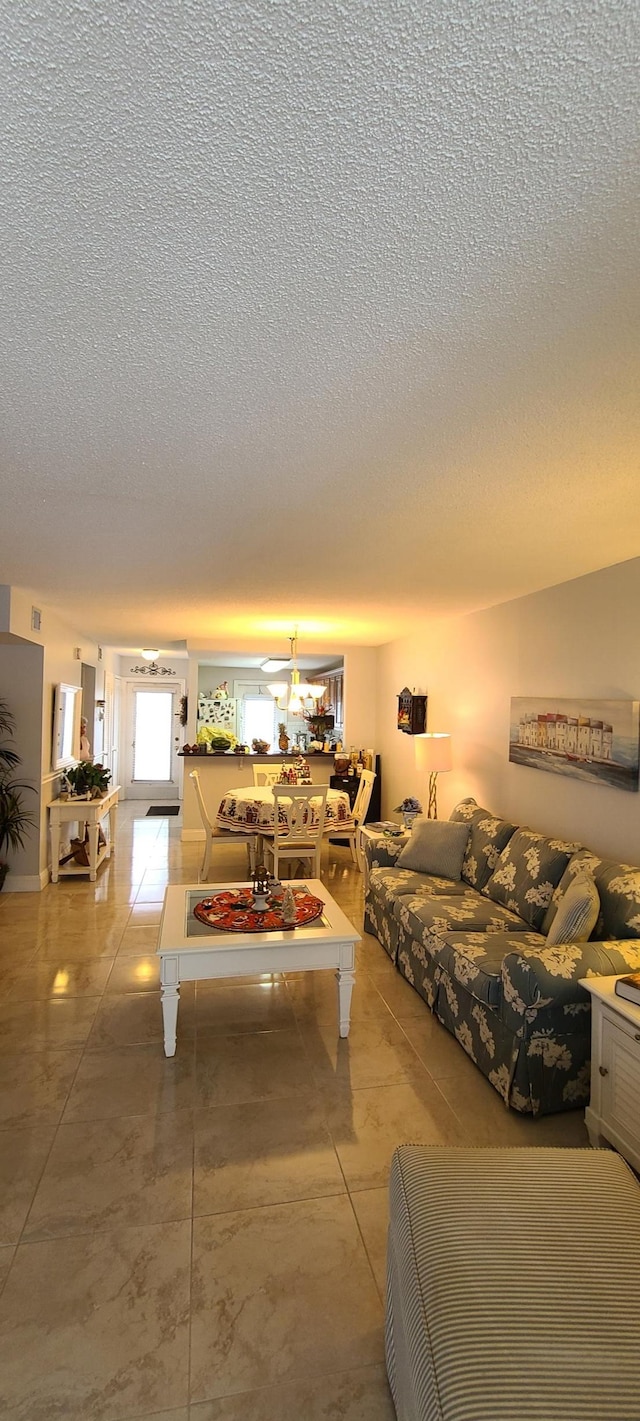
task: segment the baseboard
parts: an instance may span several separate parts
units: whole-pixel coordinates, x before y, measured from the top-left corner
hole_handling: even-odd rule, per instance
[[[3,892],[8,893],[39,892],[45,888],[49,881],[49,872],[47,868],[39,874],[29,875],[17,875],[10,872],[6,877]]]
[[[183,828],[181,832],[181,842],[203,842],[206,837],[204,829],[185,829]]]

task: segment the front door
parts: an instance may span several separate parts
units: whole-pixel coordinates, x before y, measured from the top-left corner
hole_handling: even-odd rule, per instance
[[[127,699],[127,769],[125,783],[126,798],[170,801],[179,799],[179,765],[177,754],[181,741],[179,719],[181,685],[142,687],[137,684],[129,684]]]

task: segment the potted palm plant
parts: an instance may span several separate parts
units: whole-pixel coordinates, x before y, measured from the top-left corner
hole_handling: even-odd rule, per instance
[[[24,806],[23,793],[33,788],[14,778],[12,773],[21,763],[20,755],[9,745],[0,742],[0,855],[7,849],[17,850],[24,847],[26,836],[35,823],[33,816]],[[6,701],[0,698],[0,737],[13,737],[15,730],[15,719]],[[0,891],[4,883],[10,865],[0,859]]]

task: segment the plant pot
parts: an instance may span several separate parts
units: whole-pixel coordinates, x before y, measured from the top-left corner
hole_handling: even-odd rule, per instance
[[[4,863],[0,863],[0,891],[2,891],[3,886],[9,870],[8,864]]]

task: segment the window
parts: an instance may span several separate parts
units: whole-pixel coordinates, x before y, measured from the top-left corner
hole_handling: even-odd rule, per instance
[[[254,738],[266,741],[271,749],[275,740],[275,716],[276,704],[271,696],[245,696],[243,703],[243,742],[250,746]]]

